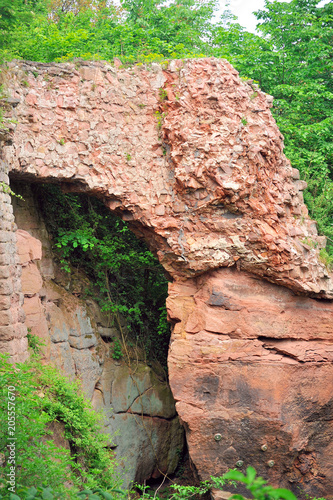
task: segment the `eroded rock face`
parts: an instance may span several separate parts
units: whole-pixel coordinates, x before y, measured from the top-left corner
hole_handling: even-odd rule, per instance
[[[332,328],[333,304],[295,295],[289,290],[263,281],[250,274],[229,269],[220,269],[183,283],[171,284],[167,304],[170,319],[175,322],[169,355],[170,384],[176,401],[176,409],[185,426],[190,454],[202,479],[208,479],[210,475],[218,476],[241,461],[240,469],[244,470],[250,465],[277,486],[292,488],[297,495],[308,494],[320,496],[333,494],[333,402],[332,398],[333,376],[332,362],[333,358]]]
[[[309,217],[301,195],[305,185],[283,154],[283,141],[269,110],[272,100],[250,83],[242,82],[233,68],[225,60],[202,59],[193,61],[173,61],[166,70],[153,64],[149,70],[140,67],[124,70],[102,63],[59,64],[11,63],[7,75],[7,85],[17,106],[13,112],[18,122],[2,152],[14,178],[61,183],[64,189],[87,192],[99,196],[109,208],[127,220],[135,233],[144,237],[174,280],[168,301],[169,316],[174,325],[169,361],[171,387],[177,402],[177,410],[185,426],[191,456],[202,478],[220,474],[240,460],[244,466],[251,465],[276,485],[298,488],[314,496],[332,496],[332,389],[333,289],[332,278],[319,258],[319,248],[325,244],[324,238],[317,236],[316,225]],[[119,413],[117,419],[127,419],[127,415]],[[54,333],[64,338],[66,331]]]
[[[269,110],[272,100],[251,84],[240,81],[237,73],[225,60],[200,59],[188,61],[172,61],[166,71],[154,63],[149,72],[139,66],[124,71],[104,63],[58,64],[10,63],[6,82],[13,99],[20,101],[14,112],[18,123],[12,135],[12,145],[5,146],[3,153],[14,177],[67,183],[66,189],[83,190],[100,196],[109,207],[131,223],[133,230],[144,236],[172,277],[182,279],[216,268],[233,265],[299,291],[333,298],[333,285],[325,267],[318,259],[319,248],[325,244],[325,239],[317,236],[315,223],[309,220],[301,193],[306,185],[284,155],[282,138]]]

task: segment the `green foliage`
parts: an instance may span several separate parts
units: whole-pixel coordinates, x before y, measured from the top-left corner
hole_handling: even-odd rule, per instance
[[[11,38],[12,33],[19,27],[24,26],[29,26],[29,24],[34,18],[38,14],[42,13],[46,14],[45,3],[41,0],[0,0],[0,46],[4,54],[10,55],[12,53],[11,48],[12,39]],[[9,48],[8,52],[5,51]]]
[[[33,482],[41,483],[45,480],[50,484],[54,484],[56,491],[64,493],[63,484],[67,481],[73,480],[68,468],[73,462],[67,450],[57,448],[47,437],[47,426],[51,420],[48,414],[40,410],[41,400],[34,374],[34,369],[26,364],[18,365],[14,368],[5,356],[0,355],[0,380],[1,384],[0,411],[0,449],[6,458],[6,463],[1,472],[1,477],[5,479],[9,470],[8,437],[7,402],[8,386],[14,386],[16,397],[15,404],[16,422],[15,431],[16,459],[16,476],[18,484],[32,486]]]
[[[165,112],[155,111],[155,115],[157,122],[157,126],[158,130],[161,130],[163,123],[163,121],[166,115]]]
[[[329,254],[328,253],[325,249],[321,249],[319,255],[321,261],[322,261],[329,271],[332,271],[333,269],[333,256]]]
[[[0,355],[0,453],[6,458],[0,474],[2,482],[6,481],[10,465],[8,423],[8,387],[14,387],[15,399],[15,417],[16,479],[18,487],[25,491],[22,498],[40,498],[35,496],[29,497],[27,489],[44,485],[51,485],[55,498],[73,498],[82,487],[111,489],[119,487],[114,471],[114,460],[111,452],[106,447],[106,438],[100,433],[101,425],[101,417],[93,411],[90,402],[83,396],[78,382],[71,383],[55,369],[49,366],[43,366],[35,360],[23,363],[11,364],[7,355]],[[51,423],[59,422],[63,425],[65,437],[70,443],[71,453],[66,449],[55,446],[52,440]],[[0,498],[11,498],[9,491],[0,490]],[[41,498],[51,498],[46,491],[37,491]]]
[[[171,484],[170,491],[167,497],[170,500],[188,500],[192,498],[199,498],[211,491],[212,488],[223,490],[226,486],[228,491],[232,488],[236,490],[240,482],[249,492],[247,499],[251,493],[253,500],[297,500],[296,496],[289,490],[281,488],[275,488],[267,484],[267,481],[260,477],[258,477],[254,468],[248,467],[245,474],[235,469],[229,471],[221,477],[211,477],[210,481],[201,482],[199,486],[186,486],[178,484]],[[141,493],[141,498],[147,500],[162,500],[156,493],[152,496],[149,491],[149,487],[145,486],[136,485],[136,487]],[[229,500],[247,500],[244,496],[238,493],[230,495]]]
[[[26,487],[18,486],[15,493],[9,492],[4,493],[2,488],[6,488],[6,481],[0,478],[0,500],[58,500],[57,492],[52,487],[48,486]],[[95,488],[91,489],[85,489],[75,494],[70,498],[76,499],[93,500],[119,500],[120,496],[127,495],[122,491],[117,489],[106,491],[100,488]]]
[[[170,330],[166,318],[166,310],[165,305],[168,283],[162,267],[141,239],[136,238],[129,228],[122,220],[115,216],[98,200],[84,195],[64,194],[55,186],[45,186],[38,190],[38,198],[61,261],[66,271],[71,271],[71,267],[84,270],[92,282],[86,293],[97,301],[103,311],[109,313],[110,325],[118,326],[117,315],[125,317],[131,340],[145,349],[148,358],[158,360],[165,366],[169,340]],[[121,357],[121,348],[114,342],[113,356]]]
[[[31,350],[36,356],[40,355],[42,350],[42,347],[45,346],[45,342],[40,339],[37,335],[34,335],[30,333],[29,328],[28,330],[27,338],[28,342],[28,346]]]
[[[248,467],[245,475],[239,471],[235,470],[231,470],[222,476],[222,478],[211,478],[213,486],[217,488],[221,488],[225,485],[225,481],[239,482],[245,485],[255,500],[298,500],[293,493],[287,489],[277,488],[267,485],[267,481],[260,477],[256,477],[256,470],[252,467]],[[246,500],[241,494],[233,494],[229,499],[242,500]]]
[[[118,489],[109,490],[108,492],[100,488],[93,488],[92,490],[88,489],[86,489],[82,491],[77,494],[77,497],[86,500],[98,500],[102,499],[109,500],[116,500],[124,496],[127,496],[126,492],[123,491]]]
[[[167,93],[165,89],[164,88],[160,88],[159,91],[159,97],[160,101],[163,101],[167,99]]]
[[[113,343],[112,356],[113,359],[118,360],[122,358],[123,356],[121,345],[118,339],[115,339]]]
[[[0,189],[5,193],[11,194],[10,195],[22,200],[23,200],[23,197],[21,195],[17,194],[11,189],[9,185],[1,181],[0,184]],[[0,128],[1,130],[1,126],[0,124]]]
[[[333,3],[328,3],[322,7],[318,7],[319,0],[294,0],[290,2],[266,1],[264,10],[258,11],[259,29],[264,35],[260,36],[248,33],[229,16],[225,15],[222,23],[217,25],[211,40],[215,47],[215,54],[229,59],[244,77],[249,77],[258,81],[263,91],[274,96],[273,114],[281,131],[285,138],[285,154],[291,161],[292,166],[300,170],[301,176],[309,184],[304,196],[311,217],[317,221],[319,232],[328,236],[328,253],[333,254],[333,146],[332,142],[333,130],[333,85],[332,81],[333,61]]]
[[[88,2],[83,9],[66,9],[57,12],[56,17],[47,11],[47,4],[39,1],[29,13],[29,23],[18,16],[18,10],[13,11],[12,22],[6,24],[6,33],[10,32],[10,41],[4,48],[7,57],[11,54],[16,57],[47,62],[65,60],[77,57],[88,59],[102,59],[111,60],[115,57],[120,57],[123,63],[148,62],[178,57],[191,57],[206,53],[209,47],[203,40],[203,35],[210,31],[210,23],[217,1],[184,0],[181,4],[175,2],[167,3],[156,0],[141,2],[124,0],[120,9],[109,3],[107,7],[105,2]],[[22,0],[14,0],[20,4]],[[5,3],[9,0],[0,0]]]
[[[187,500],[195,496],[200,496],[205,494],[211,489],[211,485],[208,480],[200,483],[200,486],[187,486],[176,484],[171,485],[172,491],[173,489],[173,493],[170,497],[170,500]]]

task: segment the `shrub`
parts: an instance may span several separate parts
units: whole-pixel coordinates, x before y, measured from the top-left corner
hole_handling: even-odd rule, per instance
[[[120,480],[114,473],[115,462],[112,452],[109,448],[106,437],[100,433],[102,416],[93,411],[91,404],[82,394],[79,382],[70,382],[54,368],[50,366],[43,366],[35,359],[24,363],[10,364],[8,355],[0,355],[0,451],[4,464],[0,474],[2,484],[6,483],[11,464],[9,444],[15,442],[16,482],[18,488],[41,487],[43,485],[52,485],[54,495],[58,498],[75,498],[80,489],[87,488],[92,489],[96,488],[113,489],[118,487]],[[55,446],[49,427],[52,422],[60,422],[64,428],[64,436],[69,442],[71,451]],[[9,429],[9,419],[13,419],[13,414],[15,419]],[[4,492],[2,488],[0,494],[5,499]],[[51,498],[49,495],[42,498]]]

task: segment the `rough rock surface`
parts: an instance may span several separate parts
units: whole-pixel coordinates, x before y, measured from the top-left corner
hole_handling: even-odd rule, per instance
[[[78,287],[84,285],[78,276],[74,289],[69,277],[62,276],[52,258],[50,240],[42,217],[38,210],[29,185],[14,184],[13,188],[24,197],[14,201],[14,211],[17,224],[25,228],[17,230],[17,251],[22,268],[22,291],[25,295],[23,307],[25,314],[25,323],[32,335],[36,335],[44,341],[44,362],[51,362],[70,378],[80,378],[84,392],[95,408],[103,411],[106,416],[104,431],[109,437],[110,447],[114,447],[125,489],[133,482],[141,482],[166,473],[173,473],[177,466],[179,455],[178,450],[183,450],[184,434],[176,413],[174,400],[162,369],[148,367],[144,362],[137,359],[116,360],[112,359],[112,341],[120,333],[114,328],[109,328],[109,319],[102,314],[95,302],[79,300],[76,295],[80,295]],[[99,334],[112,330],[111,338]],[[45,251],[45,260],[42,254],[42,246]]]
[[[109,416],[105,432],[109,434],[120,458],[119,468],[124,478],[125,485],[133,481],[142,483],[145,479],[161,477],[161,473],[169,474],[175,471],[179,458],[179,451],[183,449],[183,430],[180,426],[169,384],[162,377],[142,362],[136,363],[134,359],[130,365],[117,363],[109,359],[105,361],[103,372],[93,399],[95,409],[103,408]]]
[[[126,71],[104,63],[60,64],[10,63],[5,79],[12,98],[19,101],[14,113],[18,123],[12,132],[11,145],[4,146],[4,158],[10,166],[12,176],[68,183],[67,189],[84,190],[100,196],[111,209],[116,210],[132,224],[133,229],[144,235],[164,266],[174,278],[191,276],[215,268],[234,265],[294,289],[333,298],[333,283],[324,265],[318,260],[319,248],[325,244],[325,238],[317,237],[316,224],[308,218],[307,210],[303,203],[302,192],[306,186],[284,155],[282,137],[269,110],[272,100],[250,83],[242,82],[236,71],[224,60],[201,59],[189,61],[172,61],[166,70],[154,63],[149,71],[138,66]]]
[[[185,426],[190,454],[202,479],[208,479],[210,475],[220,475],[228,469],[237,467],[237,462],[242,461],[241,471],[250,465],[277,486],[291,488],[299,495],[309,494],[319,497],[333,495],[333,403],[332,394],[333,380],[332,303],[295,295],[292,291],[263,281],[250,274],[231,269],[219,269],[183,283],[170,284],[167,306],[170,318],[175,323],[169,355],[170,384],[176,401],[176,409]]]
[[[17,227],[14,221],[13,208],[11,204],[11,199],[8,188],[9,181],[8,176],[5,171],[5,165],[0,161],[0,352],[6,352],[10,354],[14,362],[23,361],[27,358],[27,329],[24,324],[25,316],[22,308],[23,300],[23,295],[21,291],[21,268],[19,265],[19,257],[16,251],[16,231]]]
[[[13,112],[18,122],[2,151],[3,158],[10,166],[12,178],[61,183],[64,189],[87,192],[103,199],[106,205],[127,220],[135,233],[145,238],[173,279],[168,300],[168,312],[174,327],[169,359],[171,388],[177,401],[177,410],[185,426],[191,456],[202,478],[217,475],[241,460],[244,466],[250,464],[276,484],[299,488],[313,496],[332,496],[332,394],[333,279],[318,257],[326,238],[317,236],[316,224],[309,219],[302,197],[305,184],[283,154],[283,140],[269,111],[272,99],[261,92],[250,82],[242,82],[233,68],[224,60],[202,59],[193,61],[172,61],[166,69],[154,64],[148,69],[138,66],[126,71],[101,62],[70,64],[11,63],[6,74],[8,88],[17,106]],[[133,417],[122,410],[115,418],[133,425]],[[53,332],[54,339],[68,338],[63,330]],[[88,350],[72,347],[67,348],[81,354]],[[108,332],[108,326],[100,324],[101,331]],[[95,387],[93,398],[101,398]]]

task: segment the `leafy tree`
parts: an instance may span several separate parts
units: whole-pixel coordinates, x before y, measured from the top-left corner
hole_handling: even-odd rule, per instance
[[[9,355],[0,354],[0,455],[3,462],[0,473],[0,498],[17,500],[16,496],[10,497],[7,480],[14,459],[17,490],[51,484],[56,498],[76,498],[76,493],[86,487],[93,488],[117,488],[120,482],[114,471],[115,463],[111,452],[107,447],[107,439],[101,432],[101,416],[94,412],[90,402],[83,396],[79,382],[70,382],[55,369],[50,366],[43,366],[33,357],[31,361],[14,365],[9,362]],[[64,428],[64,437],[70,442],[71,452],[54,444],[49,424],[61,422]],[[36,498],[25,494],[23,498]],[[11,453],[10,444],[15,451]]]
[[[48,13],[36,11],[29,24],[23,23],[12,30],[10,47],[13,54],[19,57],[48,62],[56,60],[63,60],[75,57],[111,59],[116,56],[121,58],[123,62],[137,62],[142,55],[154,54],[160,58],[194,56],[209,52],[209,45],[203,40],[210,34],[212,17],[218,0],[185,0],[168,4],[155,0],[144,2],[136,0],[123,0],[121,9],[112,3],[95,0],[50,0]]]
[[[333,187],[333,146],[332,142],[333,130],[333,84],[332,80],[333,66],[333,3],[318,8],[319,0],[293,0],[289,3],[275,1],[270,3],[266,0],[265,9],[257,13],[259,28],[272,45],[272,53],[278,55],[278,64],[271,65],[271,78],[262,78],[262,86],[264,90],[274,95],[276,100],[273,111],[280,129],[285,136],[286,148],[285,152],[294,167],[299,168],[302,176],[308,183],[308,189],[304,196],[312,217],[317,219],[320,231],[329,237],[329,246],[333,251],[333,201],[332,197]]]
[[[159,0],[123,0],[122,3],[125,9],[127,22],[132,23],[133,27],[137,26],[141,28],[147,29],[151,38],[156,38],[168,45],[161,46],[161,53],[167,57],[171,55],[170,46],[174,49],[178,47],[178,49],[185,48],[189,51],[194,53],[202,51],[210,52],[210,48],[208,44],[204,42],[204,38],[209,36],[212,26],[211,21],[217,6],[216,0],[189,0],[175,1],[168,4]]]

